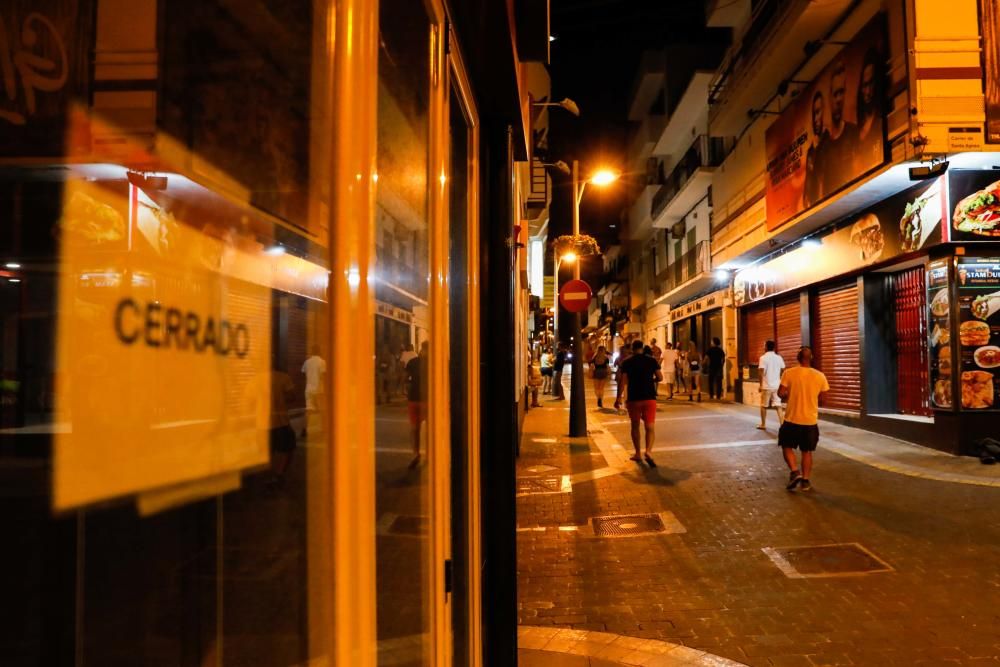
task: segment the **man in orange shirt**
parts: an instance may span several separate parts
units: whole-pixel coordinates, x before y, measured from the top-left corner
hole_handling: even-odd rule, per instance
[[[804,491],[811,490],[810,476],[813,464],[813,455],[819,439],[818,422],[819,399],[830,389],[827,379],[823,373],[812,367],[812,352],[810,347],[804,345],[798,353],[799,367],[785,370],[777,393],[786,403],[785,418],[779,430],[778,443],[782,450],[784,459],[790,470],[789,482],[786,487],[790,492],[798,486]],[[801,452],[801,473],[794,451],[797,447]]]

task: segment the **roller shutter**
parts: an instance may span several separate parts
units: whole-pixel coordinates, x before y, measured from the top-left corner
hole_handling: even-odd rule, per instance
[[[774,318],[773,305],[769,303],[747,307],[744,311],[744,334],[746,342],[744,348],[744,363],[756,365],[761,355],[763,355],[765,342],[774,338]]]
[[[796,356],[802,344],[801,323],[801,307],[799,297],[795,296],[775,303],[775,334],[776,350],[783,358],[787,367],[797,366]]]
[[[892,276],[896,330],[898,411],[904,414],[931,416],[929,389],[927,312],[925,294],[925,272],[923,266],[900,272]]]
[[[820,405],[830,408],[860,412],[861,398],[860,367],[860,342],[858,312],[858,285],[853,282],[849,285],[821,290],[813,297],[812,318],[812,344],[815,360],[814,365],[826,375],[831,388]]]

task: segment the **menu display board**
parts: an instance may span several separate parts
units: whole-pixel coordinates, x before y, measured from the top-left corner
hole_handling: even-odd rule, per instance
[[[1000,408],[1000,313],[1000,258],[959,257],[957,273],[959,310],[959,336],[961,360],[960,390],[962,408],[966,410],[987,410]]]
[[[953,408],[952,385],[952,359],[949,280],[949,259],[944,259],[929,263],[927,269],[927,302],[929,306],[929,349],[931,393],[932,403],[936,408],[949,409]]]

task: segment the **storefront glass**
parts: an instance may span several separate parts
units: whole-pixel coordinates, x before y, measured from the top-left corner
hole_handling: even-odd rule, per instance
[[[5,4],[0,17],[9,30],[18,25],[12,47],[39,71],[21,70],[20,93],[0,119],[0,257],[2,405],[0,412],[1,588],[6,592],[0,650],[5,665],[299,665],[321,660],[330,653],[330,452],[324,393],[330,319],[326,296],[330,108],[330,4],[260,0],[251,12],[223,0],[138,1],[125,12],[100,12],[94,1]]]

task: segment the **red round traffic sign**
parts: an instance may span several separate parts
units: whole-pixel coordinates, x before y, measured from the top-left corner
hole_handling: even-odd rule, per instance
[[[588,310],[592,296],[592,291],[589,285],[583,280],[576,279],[568,282],[561,288],[559,295],[559,301],[563,308],[570,312],[584,312]]]

